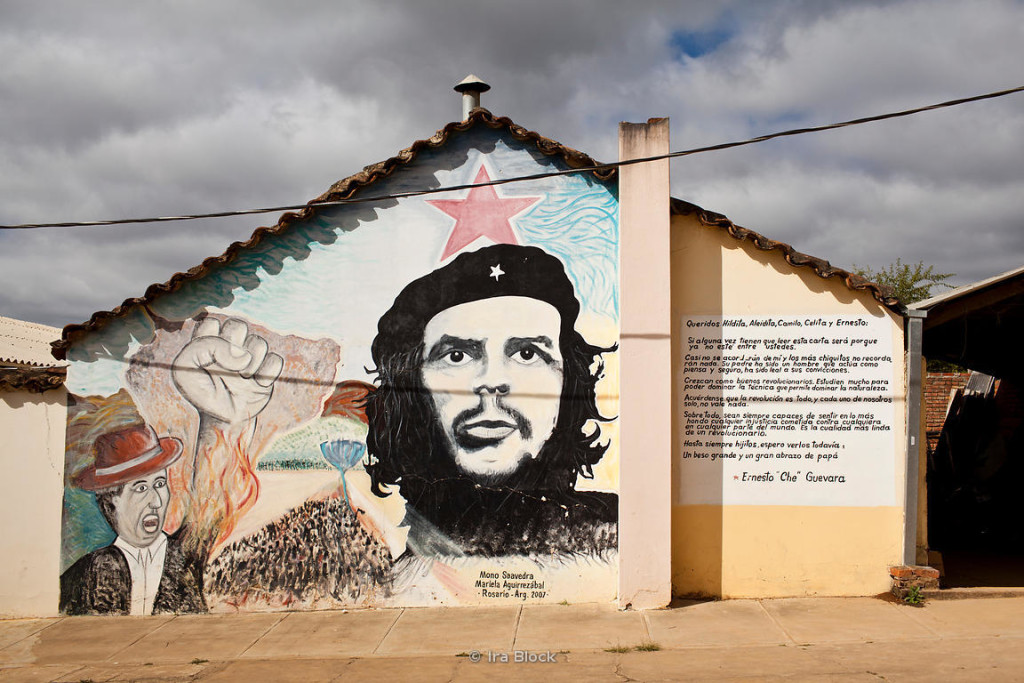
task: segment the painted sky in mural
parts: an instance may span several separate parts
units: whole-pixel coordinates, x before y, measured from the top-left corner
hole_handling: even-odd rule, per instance
[[[566,176],[520,185],[331,209],[246,252],[228,266],[91,334],[72,348],[63,556],[62,609],[69,613],[233,610],[399,604],[467,604],[614,598],[616,581],[618,457],[616,416],[618,308],[617,203],[613,189],[587,176]],[[394,192],[410,186],[455,184],[532,173],[562,164],[496,131],[463,133],[440,150],[427,151],[373,189]]]

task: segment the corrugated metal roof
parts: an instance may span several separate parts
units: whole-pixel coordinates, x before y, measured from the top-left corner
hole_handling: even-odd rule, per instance
[[[452,136],[480,125],[508,132],[514,139],[531,144],[546,156],[560,156],[570,168],[579,168],[602,165],[589,156],[517,125],[507,117],[496,117],[484,108],[476,108],[465,121],[450,123],[426,140],[419,140],[389,159],[366,167],[362,171],[332,185],[328,191],[308,204],[352,198],[363,188],[389,176],[397,168],[412,162],[420,152],[444,146]],[[201,278],[216,268],[232,262],[241,252],[256,247],[267,237],[284,233],[293,224],[314,216],[318,208],[308,206],[299,212],[285,212],[274,227],[259,227],[247,241],[233,243],[221,256],[211,257],[187,272],[174,274],[167,282],[151,285],[142,297],[130,298],[114,309],[94,313],[87,322],[65,326],[60,339],[52,343],[52,353],[55,358],[63,360],[71,344],[79,337],[102,326],[109,320],[125,316],[133,306],[145,306],[160,296],[176,291],[187,282]],[[833,267],[826,261],[800,253],[787,244],[768,239],[754,232],[735,225],[725,217],[680,200],[672,199],[672,213],[695,213],[705,225],[722,228],[736,239],[752,241],[760,250],[781,250],[791,265],[810,267],[821,278],[841,277],[850,289],[870,291],[876,300],[897,311],[902,311],[898,301],[877,285],[847,271]],[[617,178],[617,168],[607,167],[590,172],[603,182]]]
[[[908,308],[919,310],[928,310],[938,305],[970,295],[990,287],[996,286],[1010,280],[1019,279],[1024,275],[1024,265],[984,280],[968,284],[945,292],[925,300],[914,303]]]
[[[914,304],[911,308],[928,312],[923,322],[923,340],[922,353],[930,360],[935,359],[950,362],[1003,379],[1011,379],[1017,382],[1024,381],[1024,363],[1021,359],[1020,341],[1024,334],[1024,266],[981,281],[967,285]]]
[[[29,366],[41,367],[57,365],[51,352],[51,343],[60,338],[61,330],[57,328],[30,322],[0,316],[0,365]]]

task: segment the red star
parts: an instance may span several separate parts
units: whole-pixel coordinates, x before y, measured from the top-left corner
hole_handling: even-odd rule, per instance
[[[735,480],[739,480],[739,476],[738,475],[734,475],[733,478]]]
[[[442,261],[467,246],[480,237],[486,237],[497,244],[518,244],[517,238],[508,220],[536,203],[539,198],[529,197],[501,198],[497,195],[494,186],[471,188],[466,199],[454,200],[443,199],[425,201],[457,220],[441,256]],[[481,166],[474,183],[488,182],[490,179],[485,167]]]

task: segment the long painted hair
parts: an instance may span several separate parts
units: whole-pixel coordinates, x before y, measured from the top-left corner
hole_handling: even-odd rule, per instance
[[[375,495],[389,495],[385,488],[398,485],[406,501],[436,522],[451,521],[477,507],[492,508],[503,505],[517,493],[559,500],[573,493],[577,476],[593,477],[593,468],[609,447],[601,441],[600,423],[606,421],[597,408],[595,387],[604,370],[600,355],[613,349],[590,345],[574,328],[581,306],[561,260],[534,246],[500,244],[461,254],[446,265],[406,285],[378,323],[378,333],[371,347],[378,389],[368,397],[366,408],[369,428],[367,468]],[[558,417],[552,434],[534,458],[524,461],[516,471],[496,486],[478,484],[458,471],[421,375],[425,325],[438,313],[466,302],[510,296],[532,298],[552,305],[560,316],[559,345],[563,360],[563,381]]]
[[[574,491],[577,476],[592,477],[594,465],[600,461],[609,446],[601,441],[600,423],[610,420],[601,415],[596,404],[596,385],[603,373],[601,354],[615,350],[591,345],[576,331],[563,329],[559,342],[563,360],[563,384],[557,421],[552,433],[535,458],[524,461],[518,470],[499,486],[480,486],[458,471],[421,375],[423,344],[381,357],[375,371],[378,388],[368,396],[366,408],[369,428],[367,473],[371,476],[373,493],[382,497],[390,494],[383,487],[399,486],[403,497],[413,506],[429,517],[458,515],[457,508],[471,499],[480,501],[480,490],[519,492],[556,500]]]

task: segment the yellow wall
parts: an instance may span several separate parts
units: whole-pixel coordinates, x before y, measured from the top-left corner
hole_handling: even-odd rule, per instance
[[[694,216],[672,216],[673,405],[678,408],[673,420],[673,469],[680,467],[679,431],[682,427],[677,391],[682,377],[679,328],[683,317],[697,315],[877,315],[883,311],[892,322],[896,423],[893,435],[895,506],[871,507],[821,507],[773,505],[673,505],[672,577],[674,594],[735,598],[811,595],[870,595],[889,590],[888,567],[902,562],[905,461],[904,448],[905,380],[902,318],[875,301],[868,292],[853,292],[838,278],[823,280],[809,268],[789,266],[780,251],[760,251],[749,242],[736,240],[721,229],[701,225]]]

